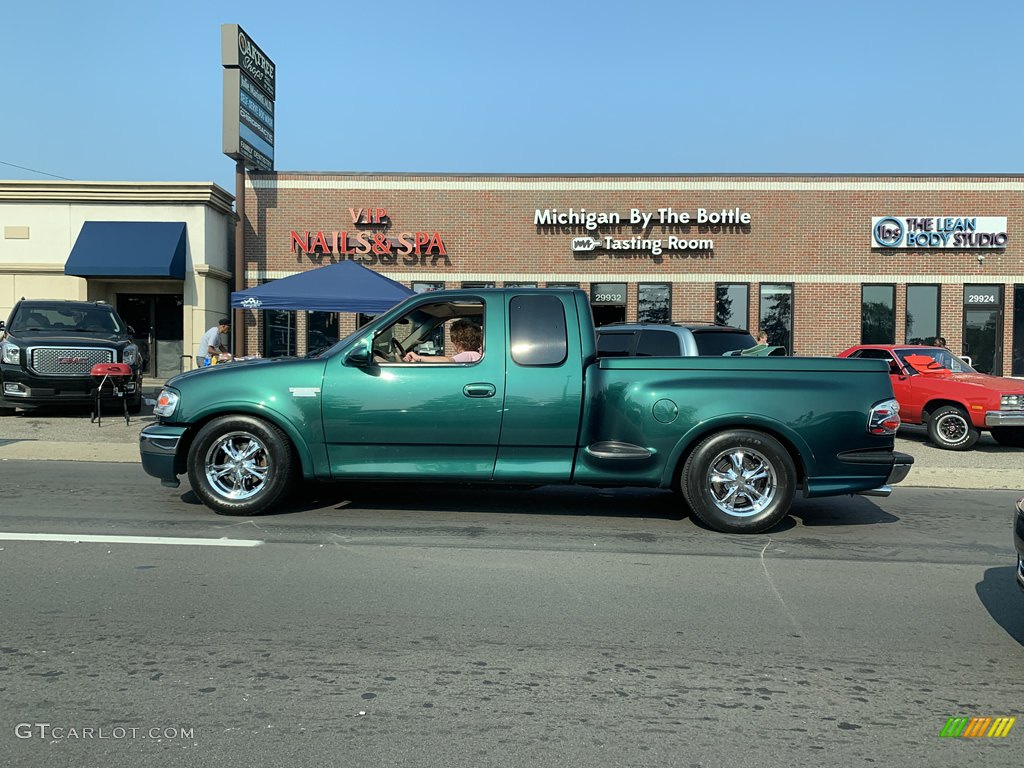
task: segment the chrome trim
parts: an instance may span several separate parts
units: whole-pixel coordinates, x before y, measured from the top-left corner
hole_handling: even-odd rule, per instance
[[[985,417],[985,427],[1000,426],[1024,426],[1024,411],[987,411]]]
[[[87,377],[91,375],[91,369],[93,365],[101,363],[113,363],[116,359],[116,349],[108,347],[80,347],[53,345],[35,345],[25,348],[27,367],[32,371],[44,376],[65,377]],[[85,358],[82,363],[70,363],[65,365],[85,366],[72,371],[57,369],[57,360],[60,356]]]
[[[891,495],[893,489],[888,485],[884,485],[877,488],[867,490],[858,492],[857,495],[861,495],[875,497],[887,497]]]
[[[636,445],[617,441],[600,441],[586,447],[585,452],[589,455],[599,459],[646,459],[651,457],[652,451]]]

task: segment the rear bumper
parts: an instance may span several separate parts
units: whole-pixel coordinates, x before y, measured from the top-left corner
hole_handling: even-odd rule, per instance
[[[840,493],[855,493],[870,496],[885,497],[890,495],[892,491],[891,486],[905,479],[913,466],[914,458],[908,454],[889,450],[849,451],[838,455],[839,460],[845,464],[854,465],[858,471],[856,477],[838,478],[831,478],[831,483],[818,482],[811,486],[814,491],[808,495],[829,495],[821,491],[831,487],[831,494]],[[855,482],[858,487],[851,487]]]
[[[178,483],[177,477],[183,469],[183,455],[179,460],[179,450],[187,428],[156,424],[148,426],[140,432],[140,455],[143,468],[146,473],[161,480],[162,484],[176,487]]]

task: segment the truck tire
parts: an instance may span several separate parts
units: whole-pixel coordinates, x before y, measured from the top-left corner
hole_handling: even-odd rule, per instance
[[[230,415],[217,418],[207,424],[199,431],[189,451],[187,462],[188,476],[192,489],[201,500],[216,513],[224,515],[255,515],[270,511],[288,492],[294,480],[296,467],[293,449],[288,437],[276,426],[258,418],[242,415]]]
[[[980,437],[980,431],[973,426],[967,413],[961,407],[949,405],[940,407],[932,413],[928,421],[927,428],[929,438],[938,448],[958,451],[971,449]]]
[[[994,427],[990,430],[993,438],[999,445],[1007,447],[1024,447],[1024,427]]]
[[[681,489],[692,511],[700,520],[717,531],[729,533],[759,533],[775,526],[789,511],[796,490],[796,472],[793,460],[786,448],[776,439],[758,431],[737,429],[720,432],[705,439],[695,448],[685,463],[681,477]]]

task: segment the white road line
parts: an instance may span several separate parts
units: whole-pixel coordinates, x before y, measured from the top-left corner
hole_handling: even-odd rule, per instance
[[[98,535],[54,534],[12,533],[0,532],[0,541],[42,541],[46,542],[146,544],[223,547],[255,547],[263,544],[263,540],[251,540],[192,538]]]

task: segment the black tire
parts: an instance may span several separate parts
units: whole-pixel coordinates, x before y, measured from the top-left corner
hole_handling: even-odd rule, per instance
[[[990,430],[993,438],[999,445],[1007,447],[1024,447],[1024,427],[992,427]]]
[[[13,417],[16,413],[16,409],[12,407],[0,407],[0,417]]]
[[[276,426],[258,418],[242,415],[231,415],[214,419],[200,430],[190,448],[187,461],[188,476],[192,489],[203,503],[219,514],[237,516],[257,515],[271,510],[288,493],[295,479],[296,467],[292,445],[286,435]],[[236,459],[229,456],[228,449],[236,453]]]
[[[128,410],[131,415],[137,415],[142,412],[143,402],[143,397],[141,392],[128,401]]]
[[[788,513],[796,490],[796,471],[792,457],[781,443],[769,435],[751,430],[729,430],[708,437],[697,446],[685,463],[680,482],[682,492],[694,514],[714,530],[730,533],[758,533],[773,527]]]
[[[928,421],[927,428],[929,439],[940,449],[960,451],[971,449],[980,437],[980,431],[973,426],[967,413],[961,408],[957,406],[942,406],[932,413]]]

